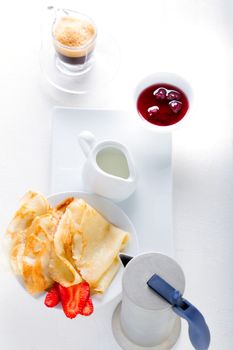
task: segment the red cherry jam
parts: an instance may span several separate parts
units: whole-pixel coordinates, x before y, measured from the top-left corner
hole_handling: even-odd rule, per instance
[[[137,104],[137,108],[140,115],[149,122],[156,125],[161,126],[167,126],[175,124],[181,120],[185,115],[189,107],[189,103],[187,97],[184,92],[175,86],[169,84],[159,83],[148,87],[142,91],[138,98]]]

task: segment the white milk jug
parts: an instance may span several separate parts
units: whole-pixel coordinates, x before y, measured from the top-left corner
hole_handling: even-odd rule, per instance
[[[93,134],[88,131],[83,131],[79,136],[79,143],[83,152],[86,157],[86,160],[84,164],[82,173],[83,181],[87,190],[113,200],[116,201],[121,201],[127,198],[136,190],[137,178],[132,158],[129,151],[125,146],[118,142],[110,140],[105,140],[97,142]]]

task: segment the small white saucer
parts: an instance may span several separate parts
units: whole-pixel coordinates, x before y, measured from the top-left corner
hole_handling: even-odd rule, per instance
[[[115,40],[109,35],[99,32],[98,33],[97,42],[93,57],[92,67],[82,74],[78,75],[69,75],[62,72],[58,69],[56,60],[57,58],[51,37],[50,36],[48,31],[43,37],[40,52],[40,63],[42,72],[46,79],[52,86],[61,91],[67,93],[79,95],[98,90],[111,81],[115,75],[119,67],[120,59],[119,49]]]
[[[112,321],[112,328],[113,334],[117,342],[123,350],[170,350],[174,346],[178,339],[181,331],[181,321],[179,317],[177,317],[174,328],[171,333],[169,337],[162,343],[151,347],[145,347],[138,345],[134,343],[129,339],[127,338],[122,329],[120,322],[120,315],[121,303],[119,303],[115,310],[113,314]]]

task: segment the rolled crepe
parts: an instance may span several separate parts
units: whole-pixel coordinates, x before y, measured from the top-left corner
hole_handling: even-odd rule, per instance
[[[50,274],[53,279],[62,285],[66,287],[79,283],[83,280],[76,268],[74,263],[72,249],[72,243],[77,230],[77,227],[80,216],[80,208],[75,205],[77,200],[73,200],[66,208],[61,218],[54,236],[54,241],[53,250],[50,261],[49,268]],[[81,242],[80,245],[81,248]]]
[[[110,223],[99,213],[93,208],[82,200],[79,200],[79,204],[82,208],[81,213],[81,219],[77,229],[80,239],[77,240],[73,239],[73,257],[76,267],[83,279],[89,283],[93,291],[100,292],[104,292],[112,280],[118,269],[119,263],[117,258],[120,251],[124,248],[128,241],[129,237],[129,233],[118,228]],[[82,246],[80,250],[80,242],[82,242]]]
[[[55,231],[59,221],[59,216],[57,212],[51,210],[50,212],[44,215],[38,216],[34,219],[27,231],[22,261],[22,275],[25,285],[25,286],[30,293],[33,294],[42,292],[52,286],[54,282],[49,272],[49,266],[53,244],[53,239]]]
[[[9,244],[9,253],[11,265],[13,270],[15,274],[20,275],[22,274],[22,259],[25,245],[25,241],[27,233],[27,230],[30,226],[35,217],[45,214],[49,211],[50,207],[48,202],[46,198],[42,194],[30,191],[28,191],[24,196],[21,201],[19,210],[15,214],[13,218],[8,226],[6,234],[8,238]]]

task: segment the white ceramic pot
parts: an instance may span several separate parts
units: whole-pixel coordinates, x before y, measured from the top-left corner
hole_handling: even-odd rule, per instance
[[[174,312],[171,305],[148,287],[147,282],[155,273],[164,279],[176,289],[183,293],[185,286],[185,279],[184,274],[181,268],[174,260],[167,256],[159,253],[152,252],[141,254],[132,259],[127,265],[124,272],[122,284],[122,302],[117,308],[113,316],[113,332],[117,341],[123,349],[130,350],[146,349],[157,350],[169,350],[176,342],[180,333],[180,319]]]

